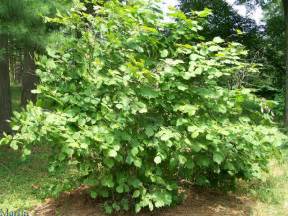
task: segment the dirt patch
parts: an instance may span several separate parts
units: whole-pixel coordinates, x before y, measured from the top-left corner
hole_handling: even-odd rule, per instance
[[[181,205],[171,208],[167,208],[155,211],[156,212],[143,212],[138,216],[246,216],[250,215],[252,201],[245,197],[239,197],[232,194],[225,194],[218,191],[208,190],[204,191],[193,187],[187,194],[187,197]],[[39,216],[59,216],[57,215],[66,216],[105,216],[102,209],[102,203],[98,201],[92,200],[86,192],[85,188],[80,188],[70,193],[63,194],[58,200],[48,200],[42,205],[37,207],[32,211],[32,215]],[[116,216],[130,216],[135,214],[123,213],[117,213]]]

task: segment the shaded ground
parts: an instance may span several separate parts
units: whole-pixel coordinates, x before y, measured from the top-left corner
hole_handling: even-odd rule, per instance
[[[194,188],[192,188],[188,195],[188,196],[184,203],[173,208],[159,210],[152,213],[150,212],[144,212],[138,215],[141,216],[215,216],[242,216],[251,214],[251,206],[253,203],[248,198],[242,197],[237,197],[233,195],[222,194],[222,193],[210,190],[205,191]],[[89,197],[85,192],[85,190],[80,189],[68,194],[66,194],[56,201],[51,200],[47,200],[45,204],[40,205],[33,210],[33,215],[42,216],[52,216],[56,215],[67,216],[104,216],[101,206],[101,203],[91,199]],[[118,213],[114,215],[129,216],[134,214],[131,213]]]
[[[0,146],[0,209],[4,210],[8,209],[12,211],[13,210],[21,209],[26,210],[33,208],[33,206],[39,205],[45,197],[50,185],[59,183],[60,176],[50,175],[47,171],[47,161],[48,155],[45,149],[35,151],[27,160],[22,160],[20,153],[7,148],[7,147]]]
[[[65,216],[86,216],[104,216],[102,209],[101,203],[90,199],[82,188],[73,192],[64,194],[61,198],[56,201],[51,200],[45,200],[50,184],[54,185],[61,184],[61,175],[57,175],[51,176],[47,171],[47,153],[45,149],[38,150],[26,161],[22,161],[19,153],[0,146],[0,209],[7,209],[14,210],[18,209],[31,210],[35,209],[31,215],[50,216],[62,215]],[[252,182],[248,183],[240,182],[238,188],[237,195],[233,194],[225,194],[218,191],[191,188],[186,199],[182,205],[154,212],[148,212],[140,214],[140,216],[203,216],[225,216],[242,215],[265,216],[288,216],[288,157],[286,156],[282,164],[276,163],[271,163],[270,167],[271,171],[263,182]],[[120,213],[116,215],[124,215]]]

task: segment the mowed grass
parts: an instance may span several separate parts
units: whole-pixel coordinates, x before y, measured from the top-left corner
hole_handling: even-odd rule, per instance
[[[38,151],[33,154],[27,160],[23,160],[20,153],[9,149],[6,147],[1,147],[0,150],[0,209],[7,209],[14,210],[21,209],[28,210],[37,205],[41,203],[45,197],[44,193],[49,185],[54,183],[59,182],[59,177],[50,175],[47,171],[47,160],[48,156],[47,152],[43,151]]]

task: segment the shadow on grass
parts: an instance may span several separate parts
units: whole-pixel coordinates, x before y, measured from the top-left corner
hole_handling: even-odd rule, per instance
[[[59,181],[59,177],[50,175],[47,170],[48,161],[47,163],[48,155],[46,151],[42,150],[33,154],[26,161],[22,160],[20,153],[12,150],[6,147],[1,146],[0,149],[0,209],[5,209],[14,210],[21,209],[28,210],[36,205],[40,204],[45,196],[45,192],[41,189],[44,188],[48,185],[53,183]]]

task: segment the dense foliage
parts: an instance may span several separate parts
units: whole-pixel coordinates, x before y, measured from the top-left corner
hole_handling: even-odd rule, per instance
[[[211,41],[206,41],[199,33],[202,29],[201,24],[210,11],[206,10],[194,13],[191,20],[182,11],[174,10],[169,15],[170,19],[164,19],[157,5],[140,1],[129,1],[123,4],[116,1],[110,1],[101,6],[94,4],[94,10],[87,13],[85,6],[79,1],[67,16],[61,16],[49,21],[63,25],[63,33],[67,38],[48,50],[48,56],[40,57],[38,73],[41,81],[36,91],[39,95],[37,105],[30,104],[25,112],[15,114],[13,121],[15,136],[6,136],[1,143],[9,143],[12,148],[23,150],[24,155],[29,155],[33,146],[43,143],[52,147],[54,152],[50,170],[72,167],[80,173],[79,182],[90,186],[92,197],[107,198],[105,209],[108,214],[115,210],[135,208],[136,213],[147,206],[151,210],[178,202],[180,181],[184,180],[200,185],[226,187],[238,178],[249,179],[260,176],[260,172],[265,170],[270,158],[277,154],[276,146],[281,143],[283,137],[273,125],[269,112],[269,101],[256,97],[249,89],[242,87],[238,78],[240,73],[257,73],[255,66],[242,60],[248,52],[238,43],[227,43],[217,36]]]
[[[2,0],[0,6],[0,137],[3,132],[10,132],[11,130],[6,120],[10,120],[12,107],[12,100],[10,88],[13,85],[21,86],[21,104],[24,108],[29,101],[36,101],[35,95],[31,94],[31,90],[34,89],[37,82],[37,78],[35,72],[35,65],[34,56],[35,52],[44,53],[46,45],[50,42],[55,40],[54,33],[56,32],[57,26],[44,23],[44,16],[50,16],[55,15],[57,11],[61,11],[68,7],[71,1],[55,0],[50,1],[42,0]],[[56,40],[60,40],[58,36]]]
[[[256,45],[255,42],[255,38],[257,38],[258,29],[255,20],[250,18],[241,16],[227,1],[223,0],[212,0],[214,1],[206,0],[179,0],[179,8],[189,16],[190,10],[197,11],[203,10],[207,8],[211,9],[213,14],[209,15],[208,21],[202,34],[204,34],[207,39],[212,37],[219,36],[229,41],[235,41],[240,42],[245,45],[249,49]],[[236,33],[242,31],[241,35]]]
[[[246,57],[247,61],[260,64],[263,66],[259,68],[259,73],[255,74],[244,74],[243,76],[242,83],[248,87],[253,88],[256,90],[255,94],[268,99],[275,99],[278,103],[272,109],[278,119],[282,121],[284,112],[284,100],[283,96],[285,80],[284,49],[284,23],[282,10],[280,1],[266,1],[262,1],[261,3],[265,20],[258,24],[257,25],[252,15],[248,15],[248,17],[243,17],[225,0],[216,0],[212,1],[206,0],[181,0],[179,6],[187,15],[192,10],[202,10],[207,7],[211,9],[213,13],[209,18],[204,30],[201,34],[208,38],[219,36],[228,41],[238,42],[244,45],[249,51],[249,53]],[[261,5],[255,4],[258,2],[246,0],[246,7],[248,14],[253,12]]]
[[[47,43],[50,29],[48,31],[48,26],[45,25],[43,16],[47,16],[49,15],[56,14],[56,10],[60,11],[64,10],[63,8],[68,5],[66,0],[62,1],[54,0],[50,1],[42,0],[3,0],[0,6],[0,34],[3,34],[9,36],[9,41],[12,45],[13,43],[18,47],[18,53],[20,49],[25,49],[31,48],[38,49],[43,49]]]

